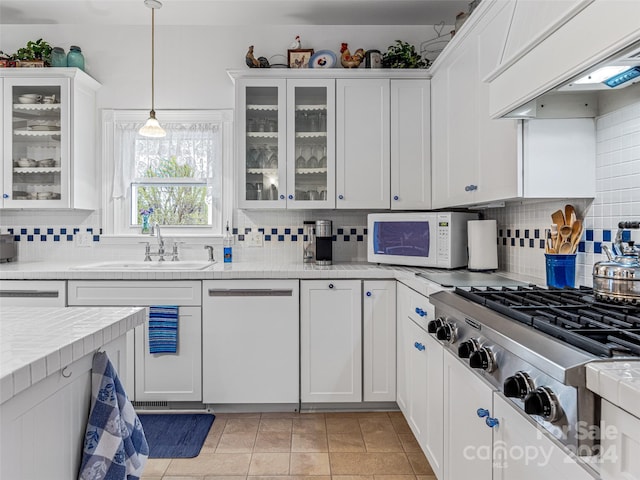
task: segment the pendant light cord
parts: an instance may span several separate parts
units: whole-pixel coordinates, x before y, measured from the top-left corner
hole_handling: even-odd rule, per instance
[[[151,93],[152,97],[152,107],[151,112],[155,118],[154,99],[154,94],[155,88],[154,81],[155,57],[154,53],[155,49],[154,47],[155,43],[155,8],[151,7],[152,15],[152,24],[151,41],[152,45],[151,58],[151,81],[152,89]]]

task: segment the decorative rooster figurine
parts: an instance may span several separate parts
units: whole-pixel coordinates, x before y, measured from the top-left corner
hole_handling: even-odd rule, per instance
[[[251,68],[269,68],[270,66],[268,60],[264,57],[259,57],[257,60],[254,56],[254,47],[252,44],[249,48],[245,58],[247,66]]]
[[[289,45],[289,49],[293,50],[300,49],[301,49],[301,43],[300,36],[296,36],[294,41]]]
[[[361,48],[357,49],[356,51],[352,56],[348,48],[348,43],[342,43],[340,51],[341,53],[341,63],[344,68],[356,68],[360,65],[365,55],[365,51]]]

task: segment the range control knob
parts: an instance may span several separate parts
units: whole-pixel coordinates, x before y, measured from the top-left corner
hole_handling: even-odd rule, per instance
[[[436,329],[436,335],[437,339],[443,341],[443,342],[454,343],[456,339],[456,329],[454,324],[447,322],[440,327]]]
[[[469,358],[472,353],[476,351],[479,347],[479,342],[475,339],[470,339],[461,343],[458,348],[458,354],[459,358]]]
[[[562,409],[556,396],[550,388],[546,387],[539,387],[527,394],[524,400],[524,407],[527,414],[540,416],[550,422],[556,422],[562,415]]]
[[[496,367],[495,357],[493,353],[490,349],[486,347],[482,347],[475,351],[470,354],[469,359],[469,363],[472,368],[481,369],[490,372],[494,371]]]
[[[444,325],[445,321],[442,317],[438,317],[437,319],[430,321],[427,325],[427,329],[428,333],[435,334],[438,328],[439,328]]]
[[[518,371],[513,375],[504,380],[503,388],[504,396],[512,398],[519,398],[521,399],[525,398],[528,393],[534,390],[534,383],[528,374],[522,371]]]

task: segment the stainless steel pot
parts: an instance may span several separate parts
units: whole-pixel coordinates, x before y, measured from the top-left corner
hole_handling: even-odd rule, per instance
[[[636,229],[640,227],[640,222],[620,222],[614,245],[615,257],[607,246],[602,247],[608,257],[607,261],[597,262],[593,268],[593,282],[594,294],[597,299],[611,302],[636,304],[640,302],[640,251],[632,241],[622,242],[622,233],[624,229]]]

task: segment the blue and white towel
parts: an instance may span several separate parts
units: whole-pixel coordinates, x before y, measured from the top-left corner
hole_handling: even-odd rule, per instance
[[[98,351],[93,360],[92,383],[92,403],[84,440],[83,455],[78,480],[137,480],[141,477],[149,452],[148,446],[141,423],[123,388],[115,370],[106,353]]]
[[[148,330],[149,350],[150,354],[161,353],[177,353],[178,327],[178,318],[179,314],[177,306],[151,306],[149,309],[149,326]]]

